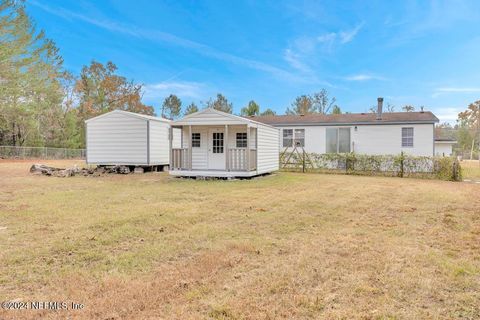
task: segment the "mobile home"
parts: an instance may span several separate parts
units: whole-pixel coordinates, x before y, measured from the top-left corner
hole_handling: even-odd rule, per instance
[[[303,148],[306,152],[319,154],[328,153],[346,153],[353,152],[361,154],[378,155],[400,154],[402,152],[415,156],[433,156],[438,153],[434,150],[438,145],[434,138],[434,129],[439,120],[434,114],[428,111],[412,112],[383,112],[383,98],[378,98],[377,113],[318,114],[298,115],[279,115],[250,117],[252,120],[271,125],[281,130],[281,136],[277,142],[278,150],[292,150],[294,146]]]

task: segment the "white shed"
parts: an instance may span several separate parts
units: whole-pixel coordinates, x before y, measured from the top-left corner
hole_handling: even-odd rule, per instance
[[[179,120],[172,122],[172,130],[177,128],[182,130],[182,144],[180,148],[172,147],[170,166],[170,174],[177,176],[247,177],[268,173],[279,169],[279,150],[278,146],[279,136],[279,130],[269,125],[209,108],[189,115]]]
[[[105,165],[120,165],[147,166],[168,165],[170,156],[169,131],[171,121],[166,119],[118,110],[117,110],[86,120],[86,143],[87,155],[86,160],[88,164]],[[180,145],[180,135],[174,136],[174,143]]]
[[[457,140],[445,138],[447,139],[437,138],[435,140],[435,155],[438,156],[444,156],[442,157],[448,156],[452,156],[453,154],[453,146],[458,142],[456,141]]]

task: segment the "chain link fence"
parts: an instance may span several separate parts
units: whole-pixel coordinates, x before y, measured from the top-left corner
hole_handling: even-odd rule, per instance
[[[0,146],[0,159],[85,159],[86,155],[86,150],[84,149],[54,148],[50,147],[31,147],[9,146]]]

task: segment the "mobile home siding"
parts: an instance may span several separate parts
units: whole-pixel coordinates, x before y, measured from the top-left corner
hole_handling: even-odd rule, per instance
[[[416,156],[433,156],[433,151],[434,135],[433,124],[407,124],[403,125],[372,125],[358,126],[356,131],[352,128],[351,135],[354,146],[354,151],[363,154],[398,154],[402,152]],[[402,147],[402,127],[412,127],[414,132],[413,141],[413,147]]]
[[[119,113],[112,113],[112,114],[87,122],[87,134],[86,139],[88,147],[87,156],[87,163],[92,164],[147,164],[147,121],[142,119],[133,117]]]
[[[279,135],[279,130],[268,126],[258,125],[257,132],[258,137],[257,156],[257,170],[258,174],[274,171],[279,169],[279,151],[278,147]]]
[[[284,126],[280,127],[279,147],[283,150],[283,129],[305,129],[305,151],[311,153],[317,153],[321,154],[326,152],[326,128],[350,128],[351,140],[351,151],[362,154],[382,155],[391,154],[398,154],[402,152],[416,156],[432,156],[434,139],[433,134],[433,124],[401,124],[397,125],[359,125],[323,126]],[[402,127],[414,127],[414,142],[413,147],[402,147]]]

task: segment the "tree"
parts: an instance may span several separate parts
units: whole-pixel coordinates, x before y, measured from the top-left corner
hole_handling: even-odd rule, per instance
[[[334,105],[332,109],[331,115],[332,114],[342,114],[342,112],[339,106],[338,105]]]
[[[415,111],[415,110],[414,106],[410,105],[404,105],[406,106],[402,107],[402,110],[405,112],[411,112]]]
[[[223,94],[218,93],[216,98],[215,100],[209,99],[205,104],[207,108],[211,108],[224,112],[228,113],[232,113],[233,111],[233,103],[229,102],[227,98],[222,95]]]
[[[316,112],[320,113],[321,114],[325,114],[329,113],[331,109],[335,106],[336,99],[335,97],[331,98],[330,98],[327,90],[326,89],[322,89],[318,92],[313,94],[311,98],[313,106],[316,110]]]
[[[90,65],[83,67],[79,78],[76,83],[76,90],[79,100],[79,111],[82,118],[87,118],[105,113],[116,109],[150,115],[154,114],[153,107],[144,105],[141,101],[142,95],[142,85],[129,81],[125,77],[115,74],[117,68],[115,64],[111,62],[107,62],[106,66],[93,60]]]
[[[166,118],[173,119],[179,116],[181,112],[181,106],[182,102],[181,101],[176,95],[170,94],[164,101],[162,105],[162,111],[161,113],[162,117]]]
[[[37,32],[33,22],[25,11],[24,1],[5,0],[0,3],[0,140],[0,144],[25,145],[45,145],[56,146],[59,142],[60,119],[62,99],[62,89],[60,81],[63,74],[63,61],[54,42],[46,38],[45,34],[42,30]]]
[[[460,126],[467,128],[473,140],[473,143],[474,149],[478,149],[480,145],[480,99],[470,104],[466,110],[458,114],[458,121],[460,122]]]
[[[455,129],[452,126],[452,125],[446,122],[444,123],[443,123],[435,125],[435,138],[443,138],[456,139]]]
[[[386,108],[386,112],[390,113],[395,112],[395,106],[393,104],[387,103]]]
[[[241,115],[244,116],[253,116],[258,115],[260,111],[260,107],[259,106],[255,101],[251,100],[246,107],[242,108],[241,111]]]
[[[272,116],[276,115],[276,112],[269,108],[267,108],[267,109],[259,114],[262,116]]]
[[[89,66],[84,66],[75,85],[75,93],[77,97],[78,105],[78,125],[80,129],[80,135],[82,139],[82,145],[84,142],[84,120],[116,109],[149,115],[153,115],[154,111],[153,107],[145,105],[141,102],[142,94],[142,85],[129,81],[124,77],[116,74],[117,68],[114,63],[109,62],[105,65],[93,60]]]
[[[286,114],[293,115],[304,115],[309,114],[316,113],[316,110],[311,97],[307,95],[302,95],[298,97],[297,97],[291,106],[293,108],[287,108],[286,113]]]
[[[185,116],[199,111],[199,110],[197,106],[193,101],[190,105],[189,104],[185,110],[184,115]]]

